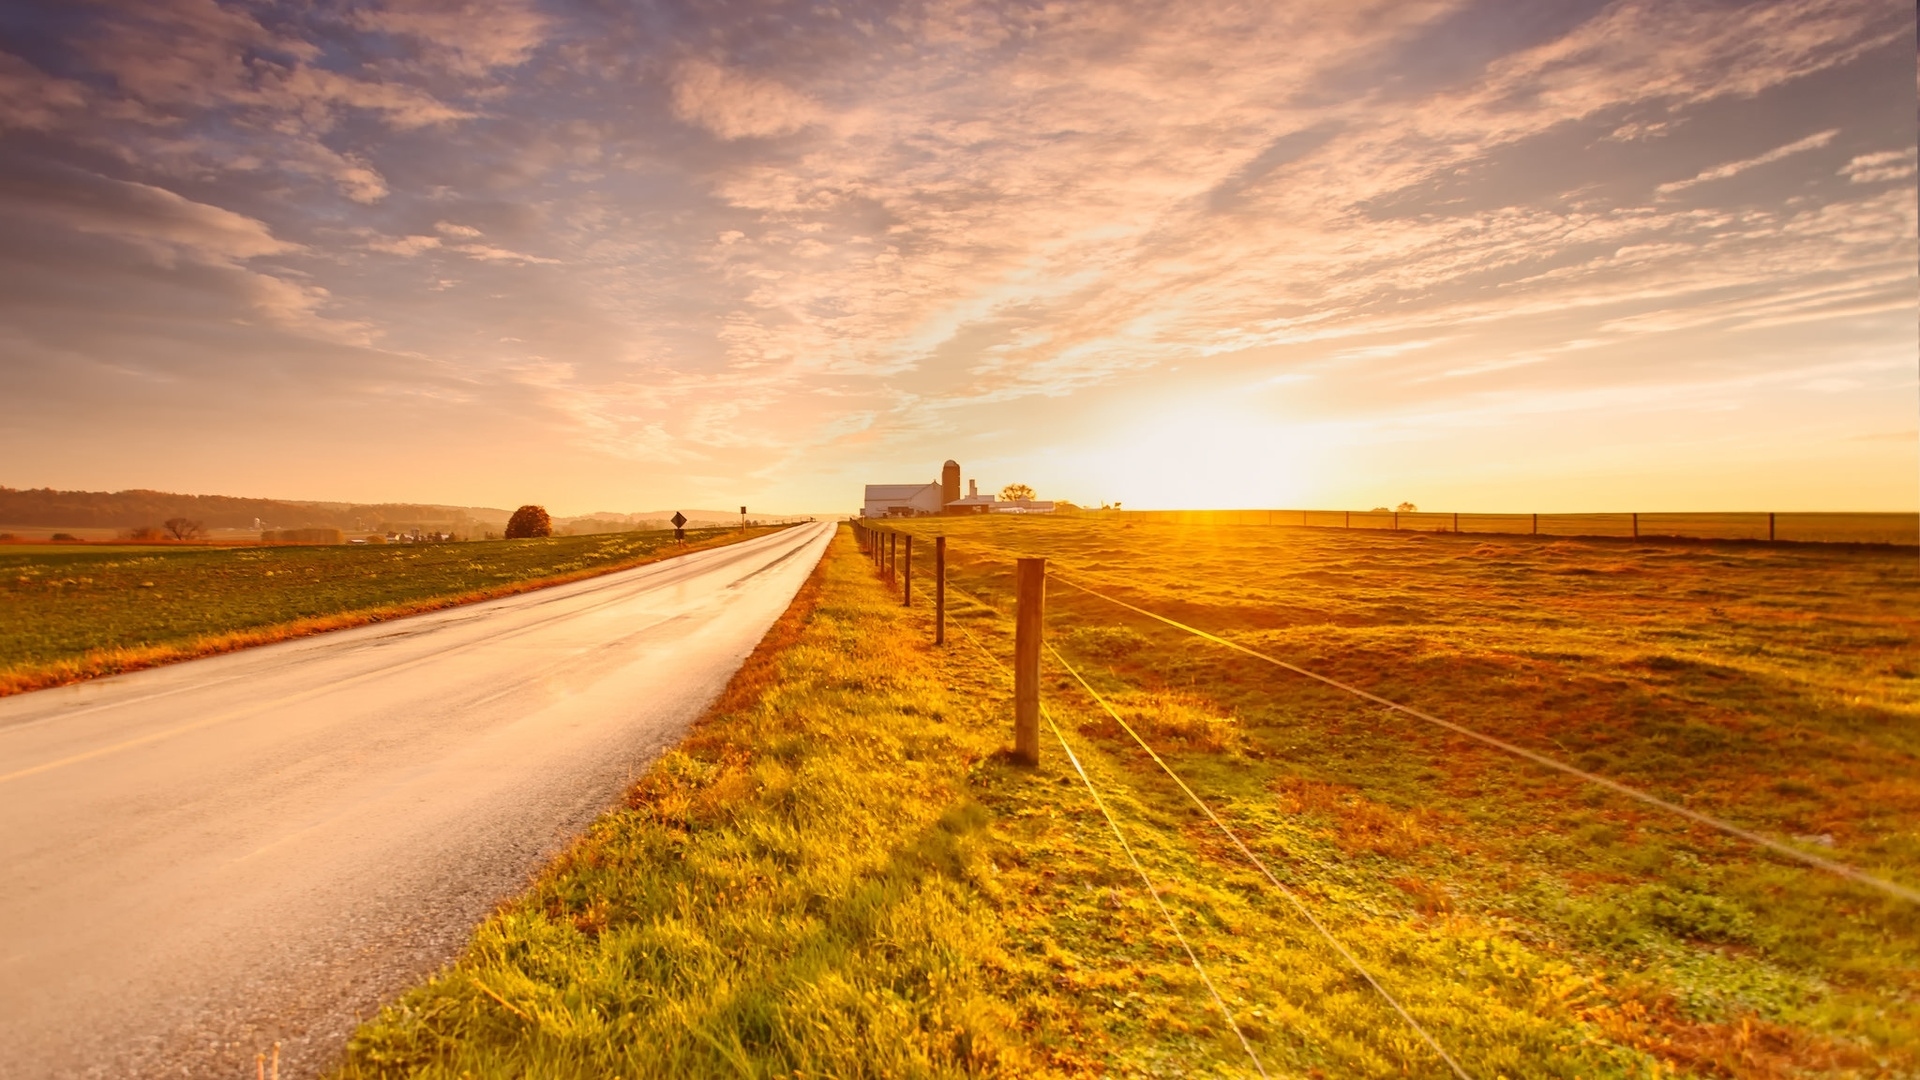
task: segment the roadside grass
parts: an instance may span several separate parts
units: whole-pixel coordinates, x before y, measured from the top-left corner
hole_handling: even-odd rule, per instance
[[[360,1028],[336,1077],[566,1077],[1249,1076],[1256,1070],[1050,735],[1037,770],[1007,764],[1010,641],[1006,564],[985,554],[1039,539],[1057,556],[1073,534],[950,526],[955,591],[948,647],[932,647],[925,593],[907,610],[841,533],[807,586],[707,716],[575,845],[479,929],[463,957]],[[1914,1071],[1914,919],[1904,908],[1556,784],[1332,698],[1317,698],[1084,604],[1052,588],[1051,639],[1235,826],[1330,930],[1474,1077],[1897,1076]],[[1258,877],[1057,666],[1049,668],[1045,700],[1268,1074],[1319,1077],[1444,1077],[1444,1066],[1343,958]],[[1390,635],[1326,643],[1326,661],[1401,663]],[[1167,552],[1191,536],[1140,537],[1141,566],[1187,569]],[[1509,692],[1472,667],[1451,706]],[[1617,692],[1611,683],[1582,692],[1606,708]],[[1230,559],[1247,538],[1227,537],[1216,555]]]
[[[1637,1051],[1669,1070],[1713,1076],[1911,1075],[1920,1070],[1920,914],[1913,907],[1168,628],[1055,581],[1049,588],[1048,634],[1066,658],[1273,862],[1288,867],[1364,953],[1377,956],[1418,1017],[1422,999],[1464,988],[1516,1006],[1531,987],[1537,1016],[1572,1018],[1586,1039]],[[949,536],[950,581],[992,608],[980,631],[1008,647],[1012,555],[1047,555],[1053,573],[1246,645],[1906,884],[1920,884],[1920,582],[1911,551],[1577,541],[1055,521],[944,521],[903,524],[903,530]],[[1050,700],[1164,806],[1181,797],[1077,684],[1050,665]],[[1435,1033],[1475,1075],[1563,1075],[1553,1054],[1504,1063],[1477,1024],[1436,1020]],[[1192,844],[1225,857],[1213,835],[1189,828]],[[1503,957],[1492,967],[1456,961],[1484,953]]]
[[[775,530],[766,528],[688,530],[688,543],[677,546],[668,532],[645,532],[527,540],[372,546],[126,547],[0,547],[0,696],[517,593],[650,563],[682,552],[729,544]]]

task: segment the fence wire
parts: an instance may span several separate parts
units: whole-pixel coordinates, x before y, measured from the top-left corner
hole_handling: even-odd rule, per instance
[[[1468,738],[1553,771],[1557,771],[1707,827],[1807,866],[1859,884],[1908,903],[1920,903],[1920,891],[1839,861],[1811,853],[1710,814],[1698,811],[1622,782],[1579,767],[1462,724],[1386,698],[1356,686],[1307,669],[1080,584],[1049,565],[1048,579],[1226,648]],[[1021,558],[1017,553],[981,544],[981,548],[1004,557]],[[1100,577],[1074,568],[1075,576]]]
[[[1319,934],[1377,993],[1450,1069],[1461,1080],[1469,1080],[1468,1074],[1359,960],[1267,866],[1215,812],[1186,783],[1055,648],[1048,643],[1048,651],[1107,713],[1113,718],[1240,852]]]
[[[1042,705],[1041,713],[1089,794],[1111,830],[1134,871],[1138,875],[1165,923],[1177,939],[1216,1007],[1237,1038],[1260,1076],[1269,1076],[1261,1060],[1242,1030],[1194,950],[1167,907],[1158,889],[1126,839],[1116,819],[1102,798],[1096,786],[1047,709]],[[963,625],[956,627],[1005,675],[1013,673]],[[970,596],[969,600],[979,605],[978,600]]]
[[[1134,741],[1224,835],[1240,853],[1321,937],[1382,999],[1460,1080],[1470,1080],[1469,1074],[1378,980],[1348,947],[1335,936],[1294,891],[1281,881],[1270,869],[1187,783],[1165,761],[1057,649],[1048,643],[1046,649],[1090,696]],[[988,611],[998,611],[977,598],[949,583],[947,588]],[[1053,719],[1043,708],[1042,713],[1053,727]],[[979,644],[970,632],[961,627],[970,639]]]
[[[1331,677],[1325,676],[1084,586],[1054,572],[1048,576],[1086,594],[1146,616],[1203,639],[1458,734],[1513,755],[1677,815],[1807,865],[1910,902],[1920,903],[1920,891],[1876,876],[1845,863],[1815,855],[1714,816],[1681,805],[1626,784],[1589,771],[1469,727],[1402,704]]]

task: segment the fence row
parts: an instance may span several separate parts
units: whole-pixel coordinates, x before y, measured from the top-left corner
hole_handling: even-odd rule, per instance
[[[1920,513],[1773,512],[1682,513],[1665,512],[1497,514],[1484,513],[1294,510],[1259,510],[1095,511],[1088,515],[1157,523],[1315,527],[1435,532],[1526,534],[1571,537],[1626,537],[1826,543],[1851,543],[1908,546],[1920,545]]]

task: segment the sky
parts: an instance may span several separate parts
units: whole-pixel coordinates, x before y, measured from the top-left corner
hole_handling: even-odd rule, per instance
[[[1920,505],[1920,241],[1916,241],[1916,29],[1909,0],[1785,0],[1775,3],[1405,0],[1131,3],[806,2],[13,0],[0,8],[0,485],[546,507],[558,514],[744,504],[764,512],[852,511],[863,483],[933,481],[949,457],[987,492],[1020,481],[1046,497],[1138,507],[1419,507],[1464,511],[1911,510]]]

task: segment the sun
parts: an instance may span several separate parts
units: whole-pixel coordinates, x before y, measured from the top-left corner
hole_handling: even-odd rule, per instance
[[[1236,403],[1211,401],[1154,409],[1138,414],[1089,463],[1095,485],[1132,507],[1201,507],[1225,509],[1298,505],[1320,486],[1330,444],[1319,425],[1295,422]]]

